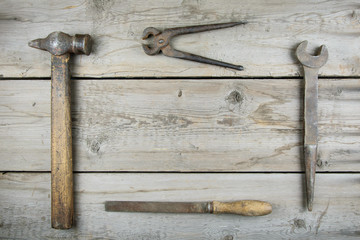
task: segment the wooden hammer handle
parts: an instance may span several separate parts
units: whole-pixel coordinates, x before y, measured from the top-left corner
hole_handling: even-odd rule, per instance
[[[225,202],[213,201],[212,203],[213,209],[213,213],[218,214],[226,213],[231,214],[237,214],[247,216],[261,216],[269,214],[272,212],[272,205],[266,202],[255,200],[243,200],[241,201],[229,202]]]
[[[51,217],[52,227],[58,229],[67,229],[72,227],[74,206],[73,203],[73,172],[72,149],[71,113],[70,104],[70,75],[69,66],[70,54],[68,53],[58,56],[52,55],[51,78],[51,151]]]

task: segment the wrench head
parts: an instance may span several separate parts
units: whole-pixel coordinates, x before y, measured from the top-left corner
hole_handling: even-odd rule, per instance
[[[322,45],[320,48],[320,54],[316,56],[311,55],[306,52],[307,44],[308,46],[308,41],[304,41],[297,47],[296,52],[296,54],[298,59],[301,63],[301,64],[306,66],[310,68],[319,68],[321,67],[327,62],[328,58],[328,51],[326,46]]]

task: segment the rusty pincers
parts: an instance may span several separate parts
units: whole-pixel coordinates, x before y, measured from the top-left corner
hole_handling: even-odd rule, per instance
[[[146,28],[143,32],[142,39],[145,40],[153,36],[152,43],[149,45],[143,44],[143,48],[146,54],[150,55],[154,55],[159,54],[161,51],[165,56],[178,58],[197,62],[235,69],[238,70],[244,70],[243,66],[231,64],[189,53],[181,51],[174,49],[171,45],[171,41],[173,37],[180,35],[207,31],[225,28],[246,24],[246,22],[230,22],[232,23],[213,24],[207,25],[193,26],[173,28],[165,29],[163,32],[153,27]]]

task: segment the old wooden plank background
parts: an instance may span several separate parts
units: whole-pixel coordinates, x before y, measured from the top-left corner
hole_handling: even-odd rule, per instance
[[[104,174],[87,173],[75,174],[76,188],[76,225],[73,229],[64,231],[54,230],[49,227],[50,215],[50,173],[7,173],[0,176],[1,186],[0,193],[2,197],[2,236],[14,238],[32,238],[36,239],[59,238],[106,239],[258,239],[335,239],[358,238],[359,218],[359,174],[318,174],[314,212],[305,211],[303,190],[299,183],[303,180],[301,174],[179,174],[175,173],[167,174],[112,173]],[[262,217],[244,217],[231,215],[189,214],[112,213],[104,211],[104,202],[108,200],[135,200],[144,199],[158,201],[206,201],[215,198],[222,200],[231,200],[248,198],[266,199],[273,204],[273,214]]]
[[[19,1],[2,1],[0,10],[1,22],[0,48],[2,53],[0,74],[4,77],[29,77],[50,76],[49,55],[27,47],[27,41],[44,36],[55,30],[61,30],[71,34],[78,33],[90,33],[95,41],[94,53],[90,56],[80,56],[75,59],[76,66],[73,71],[75,76],[101,77],[138,76],[153,77],[176,76],[263,76],[269,77],[280,76],[299,76],[299,69],[293,52],[298,43],[306,39],[310,41],[310,47],[326,44],[330,51],[329,61],[320,71],[323,76],[359,76],[360,48],[358,43],[360,14],[359,1],[326,1],[316,2],[309,0],[302,1],[256,0],[245,0],[240,2],[236,0],[218,1],[184,0],[152,1],[150,5],[146,0],[129,0],[119,1],[107,0],[85,1],[54,1],[48,2],[43,0],[29,1],[17,0]],[[180,37],[174,44],[177,48],[212,58],[244,65],[246,70],[242,72],[172,59],[162,56],[146,56],[141,47],[141,36],[144,29],[151,26],[162,29],[172,27],[246,20],[248,25]]]
[[[350,239],[359,237],[360,207],[359,181],[360,177],[360,93],[360,5],[358,1],[240,1],[157,1],[117,1],[107,0],[85,1],[4,1],[0,1],[0,173],[0,238],[29,239],[60,238],[93,239],[312,239]],[[67,232],[50,229],[50,54],[27,47],[28,40],[46,36],[57,29],[71,34],[88,32],[94,39],[94,52],[89,56],[76,56],[73,61],[72,108],[75,172],[76,226]],[[319,156],[314,211],[306,212],[305,205],[302,146],[303,123],[302,118],[303,85],[301,68],[294,54],[295,47],[305,39],[310,41],[309,51],[322,44],[326,44],[330,54],[329,62],[319,71],[322,76],[319,82]],[[235,200],[253,198],[273,203],[273,212],[270,216],[250,218],[234,216],[122,213],[105,213],[103,203],[107,200],[195,201],[216,200]],[[141,35],[144,28],[151,26],[162,29],[172,27],[233,21],[248,20],[246,25],[227,29],[179,37],[173,44],[177,48],[212,58],[246,66],[242,72],[160,56],[148,56],[143,53]]]
[[[73,115],[75,166],[76,171],[271,171],[299,171],[303,169],[302,160],[302,81],[285,79],[217,80],[143,80],[73,80]],[[1,99],[2,105],[0,109],[1,121],[0,133],[3,137],[0,142],[4,149],[0,154],[3,170],[12,171],[50,171],[50,80],[29,80],[17,81],[9,80],[0,82]],[[320,79],[319,111],[319,171],[360,171],[360,166],[357,161],[360,157],[360,112],[353,110],[360,107],[360,81],[356,79]]]

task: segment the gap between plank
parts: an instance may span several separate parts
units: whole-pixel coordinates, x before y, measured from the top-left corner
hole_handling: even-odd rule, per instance
[[[188,77],[190,76],[183,77],[179,77],[170,76],[166,77],[104,77],[100,78],[92,77],[72,77],[71,80],[215,80],[228,79],[251,80],[256,80],[256,79],[260,80],[269,79],[276,80],[276,79],[280,80],[284,80],[293,79],[301,80],[304,78],[300,76],[287,76],[289,77],[283,76],[278,77],[260,76],[249,77],[233,76],[221,76],[214,77],[208,76],[196,76]],[[51,77],[31,77],[19,78],[12,77],[8,78],[0,78],[0,81],[19,80],[17,81],[26,80],[51,80]],[[321,80],[322,79],[360,79],[360,76],[321,76],[317,77]]]
[[[290,171],[286,172],[276,171],[269,172],[263,171],[254,172],[246,171],[242,172],[228,171],[219,172],[195,171],[191,172],[191,171],[184,172],[180,171],[75,171],[72,173],[77,174],[97,174],[97,173],[101,174],[108,173],[131,174],[139,174],[137,173],[146,174],[303,174],[306,172],[302,171]],[[360,171],[325,171],[323,172],[316,172],[316,174],[360,174]],[[2,170],[4,171],[0,171],[0,174],[4,175],[10,173],[37,173],[41,174],[44,173],[48,174],[52,172],[50,171],[10,171]]]

